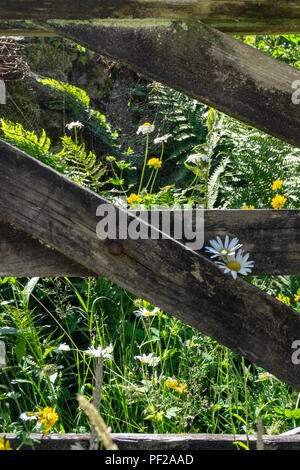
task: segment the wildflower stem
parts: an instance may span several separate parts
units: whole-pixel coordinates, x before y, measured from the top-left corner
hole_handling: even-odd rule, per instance
[[[93,405],[98,412],[101,404],[103,376],[103,356],[101,355],[98,359],[96,371],[96,379],[95,386],[93,394]],[[92,429],[90,439],[90,450],[97,450],[98,446],[98,442],[97,433],[95,428],[93,424],[92,425]]]
[[[150,194],[151,196],[152,192],[154,185],[157,175],[159,168],[157,168],[155,174],[150,190]],[[162,161],[162,159],[164,151],[164,141],[162,141],[162,149],[160,157],[160,159],[158,160]]]
[[[139,196],[141,189],[144,176],[145,169],[148,155],[149,137],[148,133],[147,135],[146,133],[146,148],[144,162],[141,178],[138,193]]]

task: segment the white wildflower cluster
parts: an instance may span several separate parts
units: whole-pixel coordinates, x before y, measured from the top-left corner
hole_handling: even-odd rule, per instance
[[[144,354],[140,356],[135,356],[134,359],[138,359],[142,364],[144,364],[155,367],[160,361],[159,357],[154,356],[154,353],[149,353],[148,355]]]
[[[37,413],[33,412],[24,412],[20,414],[19,419],[20,419],[25,422],[35,421],[39,420],[38,419]]]
[[[81,128],[85,126],[80,122],[78,121],[75,122],[73,122],[66,124],[65,128],[66,127],[68,130],[72,130],[74,128]]]
[[[86,349],[85,353],[94,357],[101,357],[112,360],[113,356],[112,355],[113,351],[113,347],[111,343],[108,347],[104,348],[104,349],[99,346],[96,348],[93,346],[91,346],[87,351]]]
[[[193,154],[189,155],[189,156],[185,161],[185,163],[191,163],[197,165],[202,164],[200,163],[208,161],[208,159],[207,155],[198,153],[197,154]]]
[[[255,261],[248,261],[249,257],[249,253],[245,253],[241,248],[242,246],[237,238],[230,240],[228,235],[226,235],[224,242],[217,235],[216,240],[210,240],[210,246],[206,246],[205,250],[211,254],[211,258],[215,258],[218,257],[222,261],[213,261],[226,273],[231,273],[233,279],[237,279],[237,274],[248,275],[253,267]]]
[[[154,140],[154,144],[162,143],[162,142],[166,143],[167,141],[171,136],[171,134],[166,134],[160,137],[156,137]]]
[[[147,122],[138,127],[137,134],[147,135],[153,132],[155,128],[155,125]],[[173,136],[170,134],[166,134],[164,135],[159,137],[158,135],[154,140],[154,144],[165,143],[166,143],[169,138]]]
[[[141,134],[140,133],[144,135],[148,134],[154,131],[155,126],[154,125],[147,122],[142,125],[138,127],[137,134]]]

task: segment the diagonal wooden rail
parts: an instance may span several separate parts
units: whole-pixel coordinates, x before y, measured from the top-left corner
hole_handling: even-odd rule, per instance
[[[238,210],[204,210],[204,241],[207,245],[210,240],[220,236],[223,240],[227,233],[230,238],[239,237],[245,251],[250,252],[251,258],[256,261],[251,275],[300,275],[300,210],[256,210],[252,211]],[[40,276],[44,277],[59,276],[77,276],[81,277],[95,274],[48,246],[41,243],[24,232],[2,221],[0,225],[0,276],[24,276],[31,277]],[[170,212],[170,235],[174,238],[173,212]],[[193,210],[193,233],[196,229],[196,214]],[[185,244],[189,241],[184,239],[178,240]],[[150,239],[147,246],[151,245]],[[202,253],[206,254],[203,248]],[[164,239],[160,242],[164,244]]]
[[[148,20],[120,20],[70,21],[50,20],[45,23],[45,28],[52,32],[69,38],[95,51],[113,58],[142,74],[167,85],[214,107],[243,122],[281,139],[300,148],[300,105],[295,101],[298,95],[293,97],[300,82],[300,70],[293,67],[198,21],[191,22],[158,20],[155,24]]]
[[[98,206],[108,203],[103,198],[71,181],[52,169],[3,142],[0,145],[0,212],[4,220],[54,248],[72,261],[77,262],[89,271],[109,279],[142,298],[146,299],[159,307],[269,371],[282,380],[300,390],[299,365],[294,364],[291,357],[293,352],[292,343],[300,338],[300,314],[240,278],[234,281],[230,276],[226,276],[214,263],[202,255],[189,250],[181,243],[171,238],[164,240],[124,240],[120,251],[112,250],[111,242],[98,239],[96,229],[99,218],[96,214]],[[118,220],[126,215],[121,209],[115,208]],[[129,222],[137,221],[136,217],[129,215]],[[141,226],[148,230],[148,225],[142,222]]]
[[[182,19],[186,20],[193,19],[198,19],[209,25],[230,33],[235,32],[253,33],[300,32],[300,5],[299,0],[245,0],[241,1],[233,0],[86,0],[82,2],[70,0],[11,0],[0,2],[0,18],[4,20],[20,20],[71,19],[76,20],[100,18],[153,18]],[[34,28],[29,20],[26,25],[23,21],[23,30],[29,27]]]

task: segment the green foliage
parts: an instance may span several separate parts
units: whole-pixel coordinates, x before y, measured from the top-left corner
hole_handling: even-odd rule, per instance
[[[297,68],[300,68],[300,39],[299,34],[286,34],[282,35],[273,35],[241,36],[236,36],[244,42],[259,49],[264,52]]]
[[[161,118],[167,120],[168,124],[167,130],[172,133],[172,140],[174,147],[167,155],[165,159],[170,160],[176,159],[181,163],[185,156],[195,152],[196,149],[203,143],[206,134],[205,119],[205,113],[208,109],[207,106],[200,104],[198,101],[187,96],[182,93],[160,84],[156,84],[149,97],[149,101],[150,105],[155,106]]]
[[[49,152],[51,142],[47,136],[45,130],[43,129],[39,138],[35,132],[25,130],[21,124],[15,123],[1,118],[1,123],[2,139],[26,153],[32,156],[49,164],[53,163],[53,158]]]
[[[78,183],[98,193],[100,189],[105,183],[105,181],[100,181],[107,171],[105,166],[101,162],[97,163],[97,156],[92,152],[87,152],[84,143],[80,144],[73,141],[71,137],[65,136],[61,138],[63,149],[55,156],[60,158],[65,164],[65,174]]]
[[[72,85],[60,82],[53,79],[39,79],[39,82],[46,86],[50,86],[53,90],[63,97],[70,106],[73,112],[75,118],[85,125],[94,136],[107,145],[108,148],[113,149],[115,154],[120,154],[116,140],[118,136],[117,132],[112,130],[106,119],[105,115],[94,109],[90,106],[90,99],[86,92],[80,88],[76,87]]]
[[[271,208],[271,201],[275,194],[272,188],[272,182],[279,179],[283,181],[283,194],[288,200],[285,207],[295,208],[300,207],[298,184],[299,186],[300,151],[272,137],[237,123],[232,127],[232,121],[226,118],[223,124],[225,134],[227,126],[229,130],[226,145],[229,158],[225,174],[222,178],[222,186],[218,201],[219,208],[241,208],[245,204],[250,204],[258,208]]]
[[[81,104],[84,108],[88,108],[90,104],[90,99],[86,92],[83,90],[70,84],[60,82],[53,79],[40,79],[38,81],[44,85],[49,85],[52,89],[61,94],[67,97],[68,99],[73,100]]]

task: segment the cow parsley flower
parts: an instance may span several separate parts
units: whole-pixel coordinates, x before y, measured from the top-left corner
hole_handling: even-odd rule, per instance
[[[153,353],[147,354],[149,355],[144,354],[141,356],[135,356],[134,359],[138,359],[142,364],[146,364],[150,366],[155,366],[160,362],[160,358],[153,355]]]
[[[155,126],[154,125],[147,122],[142,125],[138,127],[137,134],[141,134],[140,133],[144,135],[148,134],[154,131]]]
[[[162,142],[166,143],[168,139],[173,135],[169,134],[166,134],[166,135],[159,137],[155,138],[154,140],[154,144],[157,144]]]
[[[65,125],[67,126],[64,126],[70,130],[74,128],[81,128],[85,126],[80,122],[78,121],[74,122],[72,122]]]
[[[112,359],[112,357],[113,347],[111,343],[109,346],[104,349],[99,346],[97,347],[99,348],[94,348],[94,346],[91,346],[87,351],[86,349],[85,353],[94,357],[102,357],[108,359]]]
[[[192,163],[197,165],[203,162],[204,161],[208,161],[208,159],[207,155],[198,153],[197,154],[193,154],[189,155],[189,156],[185,161],[185,163]]]

